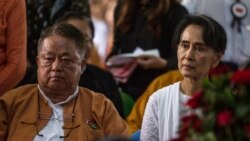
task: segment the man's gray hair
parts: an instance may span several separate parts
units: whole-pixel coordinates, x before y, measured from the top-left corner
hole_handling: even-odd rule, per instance
[[[81,56],[83,58],[85,55],[86,45],[84,37],[80,31],[78,29],[71,25],[67,23],[59,23],[57,24],[56,24],[47,28],[41,35],[38,42],[38,53],[39,53],[42,47],[43,41],[48,37],[54,35],[58,35],[70,40],[72,40],[75,44],[77,50]]]

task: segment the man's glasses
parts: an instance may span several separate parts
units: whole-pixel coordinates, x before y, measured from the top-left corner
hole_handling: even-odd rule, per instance
[[[87,34],[82,34],[84,35],[85,43],[91,43],[89,44],[93,45],[93,38]]]
[[[65,115],[57,117],[54,117],[52,113],[52,117],[51,118],[51,114],[43,113],[41,113],[39,93],[38,96],[38,113],[36,121],[32,122],[29,122],[21,121],[21,124],[23,124],[35,126],[37,135],[41,137],[44,137],[44,135],[40,133],[39,134],[38,126],[38,122],[41,120],[55,120],[60,121],[65,123],[66,122],[71,122],[71,126],[69,127],[62,126],[64,127],[62,127],[65,131],[65,129],[70,130],[65,134],[67,135],[61,136],[59,137],[61,138],[67,138],[70,134],[71,131],[76,128],[80,127],[79,123],[78,125],[73,125],[75,124],[74,120],[75,122],[75,116],[74,112],[75,106],[77,102],[78,97],[76,97],[76,98],[71,115]]]
[[[53,63],[57,61],[58,61],[58,63],[64,67],[72,67],[74,65],[79,63],[79,61],[77,57],[68,55],[69,56],[65,56],[59,57],[51,54],[45,53],[41,53],[39,56],[40,61],[42,65],[47,67],[52,66]]]

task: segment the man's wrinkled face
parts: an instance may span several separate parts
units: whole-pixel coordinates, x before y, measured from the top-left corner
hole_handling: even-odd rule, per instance
[[[77,50],[74,42],[61,36],[57,35],[53,35],[44,39],[43,44],[42,42],[41,48],[37,57],[38,71],[38,82],[40,86],[48,90],[55,91],[59,91],[74,90],[78,84],[79,80],[85,64],[85,62]]]

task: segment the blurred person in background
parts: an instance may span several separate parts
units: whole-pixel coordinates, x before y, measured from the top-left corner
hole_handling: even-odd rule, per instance
[[[129,94],[135,100],[141,95],[148,85],[154,78],[163,73],[169,70],[178,68],[177,67],[176,50],[171,47],[171,40],[174,33],[174,29],[181,19],[188,13],[186,9],[176,0],[119,0],[115,10],[114,28],[114,41],[113,45],[112,50],[107,59],[107,62],[111,60],[113,56],[126,53],[131,53],[138,47],[144,50],[158,49],[160,56],[158,57],[147,55],[143,55],[138,57],[136,61],[137,66],[128,79],[126,83],[119,83],[119,84],[123,91]]]
[[[0,3],[0,96],[13,88],[21,81],[25,74],[27,58],[26,54],[27,48],[27,36],[26,9],[24,0],[2,0]]]
[[[108,55],[109,55],[111,51],[113,46],[114,34],[114,16],[115,8],[117,4],[118,0],[106,0],[107,2],[107,6],[106,10],[107,9],[105,13],[105,20],[107,23],[109,30],[108,35],[109,33],[108,38],[108,45],[106,50],[105,59],[106,59]]]
[[[107,10],[106,1],[102,0],[90,0],[89,2],[90,8],[90,12],[91,18],[93,22],[95,30],[95,36],[93,40],[94,46],[96,49],[100,57],[102,66],[104,69],[104,61],[106,56],[106,52],[108,44],[109,27],[105,19],[105,14]]]

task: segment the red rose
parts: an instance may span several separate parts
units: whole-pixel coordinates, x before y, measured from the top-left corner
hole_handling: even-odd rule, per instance
[[[250,69],[246,69],[248,70],[241,70],[234,73],[231,78],[231,81],[237,84],[250,84]]]
[[[198,91],[195,93],[194,94],[192,98],[187,101],[186,105],[192,108],[192,109],[196,109],[197,107],[201,106],[202,100],[201,102],[202,98],[204,92],[201,90],[199,91]]]
[[[244,128],[245,132],[248,138],[249,137],[250,139],[250,123],[248,123]]]
[[[230,124],[231,124],[233,117],[233,116],[232,112],[228,110],[225,110],[221,112],[217,115],[217,123],[221,126],[226,126]]]
[[[191,114],[187,115],[186,115],[181,118],[181,124],[180,129],[178,135],[178,137],[176,138],[171,139],[171,141],[183,141],[189,136],[189,132],[188,132],[191,128],[198,132],[201,130],[202,122],[200,118],[194,113]],[[192,141],[194,140],[189,140]]]
[[[194,123],[193,128],[196,130],[194,131],[199,131],[197,132],[201,131],[202,121],[201,119],[197,119]]]
[[[187,116],[182,117],[182,124],[180,130],[180,134],[182,135],[186,135],[188,130],[191,126],[191,123],[193,119],[192,116],[189,115]]]
[[[195,114],[190,114],[192,115],[187,115],[183,117],[182,118],[182,125],[180,131],[181,135],[186,134],[190,127],[191,128],[192,128],[197,131],[200,131],[202,123],[201,119]]]
[[[221,64],[216,67],[211,69],[210,68],[209,75],[211,76],[216,75],[220,75],[226,73],[230,71],[230,66],[225,64]]]

